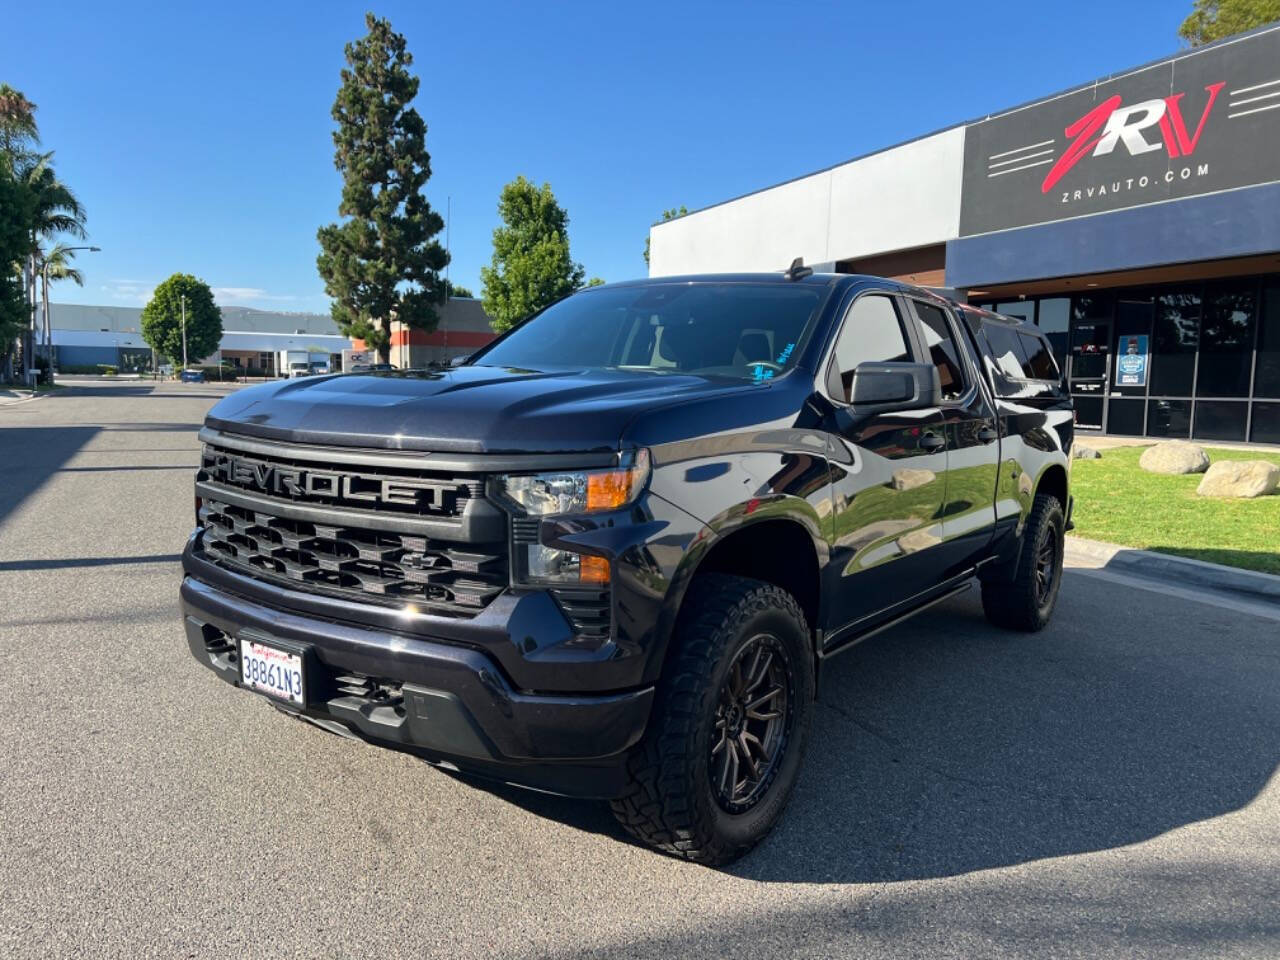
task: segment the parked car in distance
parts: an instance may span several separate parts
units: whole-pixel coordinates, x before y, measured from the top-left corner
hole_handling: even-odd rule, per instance
[[[798,263],[784,273],[657,278],[580,290],[506,333],[457,367],[249,387],[217,403],[206,417],[195,489],[196,527],[183,552],[182,613],[190,653],[223,680],[264,697],[285,714],[466,773],[562,794],[608,799],[621,824],[644,843],[689,860],[722,865],[753,847],[779,819],[800,772],[825,660],[978,582],[987,619],[1005,629],[1034,632],[1046,626],[1056,605],[1071,509],[1072,401],[1046,338],[1034,327],[891,280],[855,275],[815,275]]]
[[[180,374],[180,382],[201,383],[205,382],[205,376],[203,370],[189,369],[183,369]]]

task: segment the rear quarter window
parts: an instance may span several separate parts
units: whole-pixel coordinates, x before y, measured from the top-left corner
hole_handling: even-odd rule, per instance
[[[1047,341],[1036,333],[995,322],[984,322],[981,328],[990,352],[987,362],[992,374],[993,385],[998,395],[1010,398],[1023,397],[1039,393],[1060,381],[1061,376]]]

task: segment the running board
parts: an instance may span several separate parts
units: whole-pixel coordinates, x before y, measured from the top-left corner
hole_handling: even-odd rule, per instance
[[[900,624],[905,621],[934,606],[967,591],[974,581],[970,578],[951,589],[930,600],[862,633],[856,633],[829,649],[819,652],[820,659],[827,659],[852,647],[864,640]]]

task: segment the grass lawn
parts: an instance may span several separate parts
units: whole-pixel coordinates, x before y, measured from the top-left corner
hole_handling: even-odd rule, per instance
[[[1102,459],[1074,461],[1072,476],[1075,534],[1087,538],[1271,573],[1280,575],[1280,494],[1243,501],[1197,497],[1195,490],[1203,474],[1168,476],[1141,471],[1138,462],[1144,447],[1102,449]],[[1280,464],[1280,453],[1205,448],[1211,461],[1263,459]]]

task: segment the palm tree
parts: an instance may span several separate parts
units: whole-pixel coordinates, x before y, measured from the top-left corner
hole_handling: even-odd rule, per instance
[[[19,91],[6,84],[0,84],[0,162],[6,163],[11,170],[15,167],[20,157],[28,152],[28,148],[39,143],[38,130],[34,115],[36,107]]]
[[[30,156],[31,149],[40,142],[34,114],[35,106],[22,93],[6,84],[0,84],[0,175],[6,182],[1,185],[10,214],[17,203],[25,206],[26,196],[20,185],[15,182],[17,169],[22,159]],[[6,274],[0,281],[4,288],[6,314],[12,314],[11,308],[17,305],[10,300],[10,270],[14,280],[18,280],[24,293],[28,291],[25,264],[26,251],[8,241],[0,253],[0,270]],[[22,329],[29,324],[14,324],[8,317],[0,325],[0,362],[3,368],[2,376],[10,375],[15,345]]]
[[[49,284],[55,280],[68,279],[80,286],[84,285],[83,273],[70,264],[77,254],[66,244],[58,243],[38,258],[41,281],[44,352],[48,367],[47,383],[53,385],[53,351],[50,315]]]
[[[30,251],[23,266],[24,284],[31,312],[31,321],[24,336],[23,355],[25,364],[34,356],[32,338],[37,300],[38,255],[42,241],[52,240],[60,234],[68,234],[78,239],[86,238],[84,209],[70,188],[57,178],[52,166],[52,152],[41,155],[28,155],[19,162],[19,178],[29,192],[33,205],[33,212],[30,222]]]

